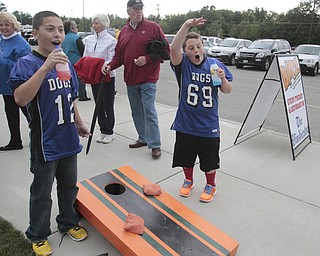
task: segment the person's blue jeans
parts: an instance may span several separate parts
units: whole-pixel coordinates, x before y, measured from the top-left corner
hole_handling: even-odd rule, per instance
[[[64,233],[69,229],[77,225],[79,220],[79,216],[75,210],[74,205],[78,191],[77,182],[77,155],[66,157],[58,160],[42,163],[36,154],[32,154],[31,165],[30,170],[34,176],[30,189],[29,214],[29,226],[26,231],[26,235],[31,242],[38,242],[44,240],[46,240],[51,233],[50,224],[52,204],[51,193],[55,177],[57,181],[57,195],[58,199],[59,213],[56,219],[60,231]]]
[[[160,137],[160,131],[159,126],[158,117],[155,105],[156,93],[156,83],[145,83],[140,85],[127,86],[127,92],[131,109],[131,112],[135,127],[137,131],[138,135],[138,141],[143,143],[146,142],[149,149],[156,148],[160,148],[161,144]]]

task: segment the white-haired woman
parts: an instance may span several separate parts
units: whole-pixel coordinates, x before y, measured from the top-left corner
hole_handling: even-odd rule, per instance
[[[104,14],[98,14],[93,16],[92,21],[92,27],[94,34],[87,37],[85,43],[84,57],[88,56],[90,57],[101,58],[105,60],[105,62],[102,68],[104,70],[107,65],[112,59],[115,53],[116,39],[112,35],[108,33],[107,29],[109,28],[110,22],[108,16]],[[109,72],[111,80],[104,84],[105,88],[102,100],[99,110],[98,115],[98,123],[100,127],[100,134],[97,139],[97,142],[107,144],[112,142],[115,138],[114,131],[115,119],[114,108],[115,86],[115,71]],[[96,102],[100,85],[100,84],[91,84],[93,95]]]
[[[10,133],[10,140],[8,144],[0,147],[0,151],[15,150],[23,149],[20,130],[20,112],[19,107],[15,102],[12,90],[9,87],[7,83],[11,70],[19,58],[31,53],[31,48],[24,38],[19,34],[20,24],[12,13],[5,12],[0,12],[0,92],[3,96],[6,116]],[[25,115],[27,116],[26,108],[21,108]]]

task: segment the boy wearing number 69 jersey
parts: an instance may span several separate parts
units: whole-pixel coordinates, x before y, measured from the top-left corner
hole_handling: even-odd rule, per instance
[[[33,181],[30,188],[29,215],[29,226],[25,234],[32,243],[32,249],[35,255],[52,255],[52,249],[48,242],[48,237],[51,233],[50,224],[52,203],[51,196],[53,182],[56,177],[59,212],[56,218],[59,231],[66,233],[74,240],[81,241],[87,237],[87,231],[78,225],[79,217],[74,207],[78,189],[76,185],[77,179],[77,154],[81,152],[82,147],[78,136],[89,137],[89,131],[80,118],[75,102],[78,94],[78,83],[76,73],[66,57],[60,54],[56,46],[62,43],[65,35],[62,20],[58,15],[50,11],[44,11],[36,14],[33,19],[33,35],[38,39],[38,48],[27,56],[20,58],[12,70],[9,83],[13,90],[16,103],[21,106],[26,106],[30,117],[29,127],[30,131],[30,151],[31,155],[30,170],[33,175]],[[68,62],[71,73],[71,79],[66,81],[59,80],[55,67],[58,63],[62,64]]]
[[[220,134],[218,110],[218,89],[223,93],[230,93],[232,88],[230,83],[233,79],[232,75],[223,63],[213,58],[206,57],[204,53],[203,42],[201,36],[197,33],[187,31],[192,27],[200,26],[205,23],[205,19],[201,18],[187,20],[181,27],[175,37],[171,45],[171,65],[177,79],[179,88],[179,104],[175,119],[171,128],[176,131],[176,140],[174,149],[173,162],[172,167],[182,166],[185,178],[179,194],[184,197],[190,196],[194,184],[193,173],[196,158],[199,157],[201,171],[205,172],[206,180],[206,184],[200,197],[200,201],[205,202],[211,202],[216,192],[216,186],[215,181],[216,171],[220,166],[219,154],[220,138]],[[213,83],[213,72],[212,68],[215,63],[219,67],[214,71],[221,81],[219,85]]]

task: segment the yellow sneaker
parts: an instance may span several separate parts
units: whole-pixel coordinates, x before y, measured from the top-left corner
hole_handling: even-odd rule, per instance
[[[87,238],[88,234],[86,229],[82,227],[77,225],[77,226],[74,227],[68,230],[67,233],[70,237],[73,240],[79,242],[77,241],[81,241]]]
[[[203,192],[200,197],[200,201],[205,202],[210,202],[212,201],[214,196],[216,193],[216,187],[213,186],[209,184],[208,183],[205,187]]]
[[[180,196],[187,197],[189,197],[191,195],[191,191],[193,187],[194,186],[193,181],[189,180],[190,179],[185,179],[183,184],[181,188],[180,189]]]
[[[35,243],[32,243],[32,249],[35,255],[38,256],[48,256],[52,254],[53,252],[53,251],[47,240],[46,240]]]

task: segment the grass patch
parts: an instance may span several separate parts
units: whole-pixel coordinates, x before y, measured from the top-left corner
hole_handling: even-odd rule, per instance
[[[0,255],[3,256],[13,256],[11,255],[20,256],[32,256],[33,254],[31,250],[31,246],[30,243],[25,237],[22,232],[19,231],[14,228],[11,223],[7,221],[0,217]]]

